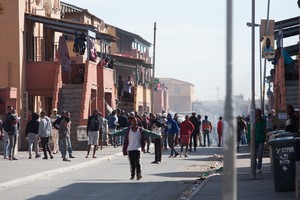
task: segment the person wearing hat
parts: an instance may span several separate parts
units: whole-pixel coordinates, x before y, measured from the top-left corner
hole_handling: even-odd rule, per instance
[[[54,154],[58,153],[59,149],[58,140],[59,142],[58,134],[58,130],[56,129],[52,129],[52,133],[53,149],[53,154]],[[52,114],[50,116],[51,124],[52,124],[58,119],[61,117],[58,113],[58,111],[55,107],[52,111]]]

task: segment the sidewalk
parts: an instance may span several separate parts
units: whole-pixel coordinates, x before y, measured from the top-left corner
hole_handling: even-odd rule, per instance
[[[251,179],[250,156],[249,151],[247,146],[242,146],[241,153],[237,154],[236,166],[237,170],[237,199],[240,200],[254,199],[257,200],[274,199],[279,200],[296,199],[295,192],[276,192],[275,189],[274,182],[273,171],[271,171],[270,158],[265,156],[263,159],[262,174],[257,174],[255,179]],[[218,175],[216,176],[212,176],[208,178],[199,184],[197,191],[190,199],[192,200],[201,199],[209,200],[222,199],[222,189],[223,175]]]
[[[96,152],[96,158],[91,158],[92,150],[91,150],[89,158],[85,158],[87,151],[73,151],[73,155],[75,158],[71,159],[70,158],[71,162],[62,161],[61,154],[54,154],[54,159],[43,160],[42,157],[38,158],[34,157],[30,160],[27,151],[19,151],[17,157],[19,161],[10,161],[7,159],[3,159],[3,155],[1,155],[0,162],[1,170],[0,187],[0,191],[7,188],[33,181],[39,178],[44,177],[48,177],[88,166],[97,164],[106,160],[110,160],[112,158],[116,156],[123,156],[121,147],[115,148],[111,146],[103,146],[103,149]]]

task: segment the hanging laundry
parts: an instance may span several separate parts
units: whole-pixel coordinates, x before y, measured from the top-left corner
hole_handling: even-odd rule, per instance
[[[77,54],[75,55],[84,55],[86,47],[86,44],[85,43],[87,40],[83,32],[81,33],[83,34],[79,35],[78,34],[75,30],[75,36],[73,48],[73,52]]]
[[[97,57],[97,51],[95,47],[94,43],[90,38],[89,40],[90,54],[90,60],[95,61],[96,61]]]
[[[69,71],[67,72],[71,71],[71,66],[70,68],[71,61],[69,55],[67,46],[66,41],[64,37],[65,36],[60,36],[59,41],[58,54],[58,58],[62,67],[62,71]]]

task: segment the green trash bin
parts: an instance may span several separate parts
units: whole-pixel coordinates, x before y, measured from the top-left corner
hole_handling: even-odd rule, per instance
[[[281,137],[272,139],[267,143],[270,145],[271,155],[271,163],[273,171],[274,179],[275,191],[278,192],[295,191],[295,177],[296,163],[299,159],[299,138],[291,137]]]

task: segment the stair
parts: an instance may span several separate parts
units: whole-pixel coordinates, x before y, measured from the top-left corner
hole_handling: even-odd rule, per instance
[[[77,149],[77,134],[76,127],[79,126],[80,115],[82,108],[81,109],[82,101],[82,97],[83,85],[81,84],[64,84],[60,90],[59,105],[59,110],[65,110],[70,113],[72,123],[71,126],[71,139],[72,147],[73,149]]]
[[[126,112],[131,112],[135,110],[134,107],[134,102],[118,102],[117,107],[117,108],[125,111]]]
[[[286,104],[290,104],[293,105],[294,108],[298,108],[299,106],[298,96],[299,88],[299,81],[297,80],[289,80],[287,81],[286,82],[286,90],[285,88],[286,96]]]

